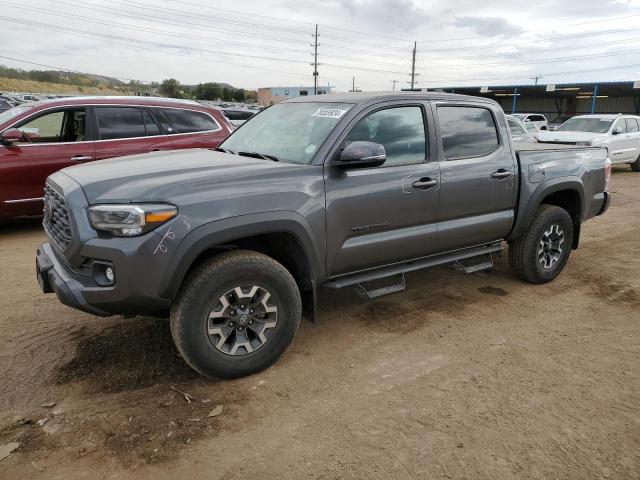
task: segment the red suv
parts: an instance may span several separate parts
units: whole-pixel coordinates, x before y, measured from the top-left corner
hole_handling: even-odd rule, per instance
[[[190,101],[143,97],[75,97],[23,104],[0,114],[0,221],[5,221],[16,217],[41,214],[43,190],[46,178],[55,171],[79,163],[127,155],[163,150],[217,147],[234,129],[221,111]]]

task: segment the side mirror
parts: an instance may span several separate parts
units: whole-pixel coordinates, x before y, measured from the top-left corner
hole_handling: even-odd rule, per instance
[[[386,154],[384,146],[377,143],[366,141],[354,141],[344,148],[340,153],[339,157],[333,160],[332,164],[343,169],[359,168],[376,167],[382,165],[386,160]]]
[[[614,135],[618,135],[622,133],[623,133],[623,131],[622,127],[619,126],[615,128],[612,133]]]
[[[23,132],[16,128],[11,128],[6,130],[1,134],[0,138],[3,144],[8,145],[24,140]]]

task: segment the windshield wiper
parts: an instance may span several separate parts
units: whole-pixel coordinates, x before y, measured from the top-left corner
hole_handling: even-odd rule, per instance
[[[275,162],[278,162],[279,160],[276,156],[258,153],[259,152],[248,152],[240,151],[239,150],[238,155],[256,158],[268,160],[271,160]]]
[[[217,147],[212,150],[217,151],[225,153],[233,154],[235,153],[231,150],[220,147]]]

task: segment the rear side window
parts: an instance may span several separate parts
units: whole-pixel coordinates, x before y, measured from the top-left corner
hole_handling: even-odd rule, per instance
[[[162,111],[170,123],[172,127],[171,133],[188,133],[217,130],[221,128],[216,121],[206,113],[188,110],[174,109],[162,109]]]
[[[143,112],[143,118],[145,125],[147,135],[151,136],[160,135],[161,133],[159,126],[156,122],[151,116],[148,110],[144,109]]]
[[[143,116],[142,110],[135,107],[97,107],[96,112],[100,137],[101,140],[132,138],[139,137],[145,137],[147,133]]]
[[[543,116],[539,115],[530,115],[529,118],[530,121],[538,122],[541,121],[545,121],[545,119]]]
[[[638,132],[639,128],[638,123],[636,119],[627,118],[626,121],[627,128],[627,132]]]
[[[439,106],[437,111],[442,140],[444,155],[447,160],[451,160],[489,155],[499,147],[499,142],[497,130],[493,115],[490,110],[480,107],[448,106]]]

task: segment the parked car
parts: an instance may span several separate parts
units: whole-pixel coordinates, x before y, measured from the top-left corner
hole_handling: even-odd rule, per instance
[[[9,101],[2,99],[0,99],[0,113],[11,109],[13,106]]]
[[[44,99],[44,97],[38,95],[32,94],[22,94],[24,95],[20,95],[20,97],[23,101],[28,102],[40,101]]]
[[[527,125],[517,118],[511,115],[506,115],[507,122],[511,135],[512,141],[515,143],[534,143],[537,141],[535,136],[531,132],[527,126]],[[529,127],[533,127],[533,131],[535,132],[535,127],[532,123],[528,123]]]
[[[234,128],[219,110],[205,107],[194,102],[146,97],[75,97],[24,104],[0,114],[0,217],[0,222],[21,216],[42,214],[43,186],[48,175],[70,165],[126,155],[162,150],[217,147]]]
[[[232,124],[237,127],[241,125],[254,116],[258,112],[250,110],[226,108],[222,110],[223,114],[227,117]]]
[[[540,114],[526,113],[521,113],[519,114],[514,114],[512,115],[525,123],[531,123],[535,125],[538,130],[548,130],[548,122],[545,116]]]
[[[553,131],[557,130],[560,126],[572,117],[571,115],[562,115],[556,117],[548,123],[548,130]]]
[[[539,135],[539,142],[549,143],[605,147],[612,163],[626,163],[631,165],[632,170],[640,172],[640,116],[628,115],[584,115],[573,117],[553,132],[544,132]]]
[[[16,96],[4,93],[5,94],[0,94],[0,99],[4,100],[10,103],[12,107],[16,106],[20,104],[24,103],[24,101]]]
[[[610,199],[607,189],[609,173],[605,149],[527,144],[512,145],[502,107],[490,99],[435,93],[321,95],[287,100],[262,111],[214,150],[192,150],[128,157],[67,168],[47,180],[44,225],[49,241],[37,248],[37,276],[44,292],[55,292],[62,303],[96,315],[152,313],[169,316],[174,341],[186,362],[201,374],[213,377],[235,377],[257,372],[274,363],[292,341],[304,310],[314,320],[318,287],[337,288],[358,286],[370,299],[405,289],[404,273],[454,262],[470,273],[492,267],[492,254],[501,251],[503,239],[509,242],[509,261],[517,277],[532,283],[550,282],[561,272],[578,243],[583,221],[607,211]],[[387,286],[373,285],[372,281],[385,281]]]

